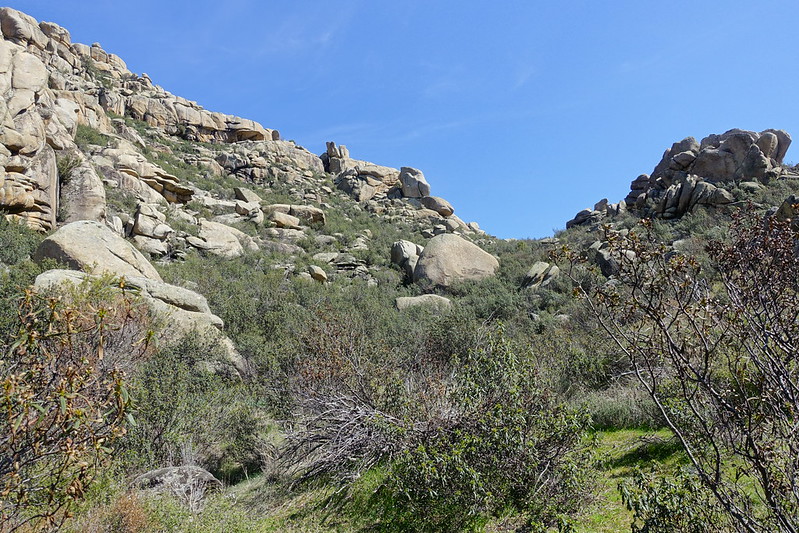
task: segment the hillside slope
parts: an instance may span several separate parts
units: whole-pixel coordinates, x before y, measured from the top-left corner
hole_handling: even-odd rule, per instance
[[[18,359],[2,359],[6,411],[24,413],[2,419],[0,446],[20,454],[16,436],[44,420],[29,413],[73,413],[65,398],[96,400],[89,393],[42,389],[41,364],[34,359],[31,372],[19,372],[30,354],[45,356],[53,384],[62,374],[106,372],[104,412],[91,403],[75,408],[79,421],[54,416],[66,436],[104,421],[113,403],[119,411],[112,430],[73,448],[56,439],[53,455],[66,461],[47,498],[35,498],[38,477],[17,474],[50,469],[18,461],[0,461],[0,515],[14,525],[42,518],[71,531],[440,531],[627,530],[645,511],[627,509],[616,489],[620,479],[628,502],[654,494],[654,485],[633,487],[637,469],[673,482],[688,460],[652,399],[634,378],[636,364],[609,338],[594,309],[572,296],[623,284],[623,270],[639,260],[632,248],[643,234],[657,242],[658,257],[686,257],[698,270],[697,279],[718,291],[719,273],[707,243],[728,241],[741,213],[782,223],[796,219],[799,172],[782,164],[791,139],[783,130],[738,130],[675,142],[651,172],[635,179],[626,198],[613,204],[606,199],[581,212],[553,237],[539,240],[500,240],[461,220],[448,200],[437,196],[421,169],[388,167],[351,157],[348,147],[327,141],[325,153],[316,155],[255,121],[209,110],[165,90],[98,45],[72,44],[68,30],[7,7],[0,9],[0,214],[0,329],[3,351]],[[677,503],[700,508],[707,491],[696,489]]]

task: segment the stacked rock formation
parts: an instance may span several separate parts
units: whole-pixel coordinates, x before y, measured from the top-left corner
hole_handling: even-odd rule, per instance
[[[261,150],[272,161],[302,162],[300,167],[322,172],[322,164],[317,157],[291,143],[279,140],[279,133],[250,120],[206,110],[194,102],[175,96],[154,84],[146,74],[137,75],[129,71],[121,58],[105,51],[96,43],[90,46],[72,42],[68,31],[53,23],[37,21],[28,15],[7,7],[0,9],[0,94],[0,210],[9,217],[20,219],[35,229],[48,230],[55,226],[62,198],[66,199],[63,211],[66,221],[88,218],[104,219],[102,183],[93,167],[104,168],[103,178],[111,179],[154,202],[153,193],[172,203],[190,201],[193,192],[181,184],[177,178],[141,156],[135,145],[143,146],[142,139],[121,120],[109,118],[109,113],[133,118],[188,140],[224,143],[251,142],[246,154]],[[83,163],[84,158],[74,153],[76,130],[81,124],[106,134],[128,140],[133,144],[97,148],[104,151],[93,165]],[[61,161],[74,158],[80,167],[68,184]],[[239,170],[267,167],[245,155]],[[85,198],[94,199],[87,204]]]
[[[732,203],[733,196],[723,187],[727,184],[754,181],[764,183],[782,176],[787,172],[782,166],[784,157],[791,143],[791,136],[783,130],[768,129],[761,132],[733,129],[719,135],[712,134],[699,141],[690,136],[676,143],[666,150],[661,160],[650,175],[642,174],[632,181],[630,194],[618,204],[608,204],[607,200],[603,200],[590,209],[583,210],[573,219],[567,223],[567,227],[596,222],[607,216],[611,216],[629,210],[635,210],[639,215],[666,218],[677,218],[693,210],[696,206],[717,207]]]

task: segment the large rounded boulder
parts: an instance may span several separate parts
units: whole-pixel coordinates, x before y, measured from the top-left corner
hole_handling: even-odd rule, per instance
[[[478,280],[493,276],[500,265],[497,259],[474,244],[454,234],[441,234],[431,239],[420,255],[413,274],[414,282],[427,281],[439,287],[448,287],[456,282],[467,280]]]
[[[145,257],[131,244],[104,225],[95,221],[82,220],[70,223],[64,226],[43,241],[34,254],[34,260],[39,261],[50,258],[66,264],[72,269],[85,271],[95,274],[107,272],[117,276],[140,277],[161,281],[160,275]]]

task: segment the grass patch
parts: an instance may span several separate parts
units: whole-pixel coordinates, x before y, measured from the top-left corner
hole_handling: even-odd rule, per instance
[[[576,531],[580,533],[605,533],[629,531],[633,516],[623,503],[618,489],[619,483],[627,479],[631,479],[636,469],[649,471],[659,466],[671,466],[685,463],[686,459],[680,450],[679,444],[672,437],[668,430],[651,431],[647,430],[625,429],[627,430],[604,431],[594,434],[598,444],[597,453],[597,466],[598,472],[591,502],[577,520]]]
[[[88,125],[78,124],[74,141],[82,151],[86,151],[89,145],[106,146],[110,139],[110,137],[104,134]]]

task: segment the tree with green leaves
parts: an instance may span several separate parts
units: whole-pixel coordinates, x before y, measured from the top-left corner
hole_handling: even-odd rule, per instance
[[[136,361],[148,355],[151,349],[148,314],[135,301],[118,292],[114,294],[101,289],[102,282],[92,287],[84,285],[75,290],[73,297],[48,297],[27,289],[19,302],[19,326],[15,335],[2,341],[3,354],[0,359],[0,516],[4,530],[13,531],[27,525],[42,530],[56,529],[67,518],[74,503],[81,499],[101,468],[114,453],[114,443],[125,434],[129,417],[130,397],[126,383],[126,373]]]

